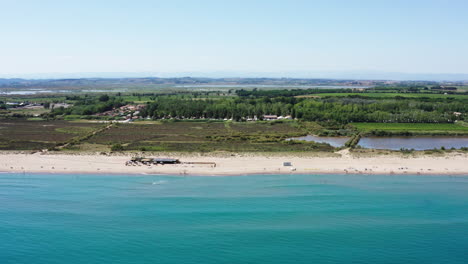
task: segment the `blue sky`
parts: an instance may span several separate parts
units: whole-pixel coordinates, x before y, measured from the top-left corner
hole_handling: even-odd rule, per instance
[[[163,72],[167,73],[186,72],[337,72],[362,71],[416,73],[468,73],[468,1],[412,1],[351,1],[272,1],[202,1],[118,1],[46,1],[0,0],[0,74],[15,75],[34,73],[118,72]]]

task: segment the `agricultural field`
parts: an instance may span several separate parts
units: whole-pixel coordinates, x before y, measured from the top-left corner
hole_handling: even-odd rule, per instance
[[[360,131],[365,133],[373,131],[381,131],[393,133],[404,132],[408,132],[418,134],[468,134],[468,127],[461,124],[441,123],[435,124],[437,123],[353,123],[351,124]]]
[[[295,122],[267,122],[247,123],[225,122],[185,122],[137,122],[129,124],[119,124],[85,141],[80,145],[70,147],[75,150],[90,148],[95,149],[99,147],[108,149],[114,144],[121,144],[125,150],[148,151],[184,151],[199,152],[222,151],[245,152],[267,152],[274,151],[278,152],[289,151],[333,151],[333,148],[325,144],[289,142],[285,138],[308,134],[306,130]]]
[[[181,121],[177,122],[145,121],[130,123],[120,123],[114,124],[108,129],[101,131],[95,135],[88,136],[110,125],[91,121],[42,120],[26,119],[2,119],[0,125],[0,150],[28,150],[57,149],[57,147],[72,142],[63,150],[74,151],[110,151],[113,145],[119,144],[123,146],[123,150],[134,151],[179,151],[202,152],[221,151],[244,152],[273,152],[296,151],[333,151],[333,148],[325,144],[285,141],[286,138],[314,133],[314,129],[321,129],[318,124],[307,122],[262,122],[248,123],[244,122],[200,121]]]
[[[103,126],[102,124],[86,122],[70,122],[57,120],[51,121],[35,121],[24,119],[4,119],[0,121],[0,150],[37,150],[53,148],[58,144],[62,144],[73,139],[87,134]]]
[[[458,89],[467,91],[468,90],[468,86],[457,86]]]
[[[37,108],[13,108],[6,110],[0,110],[0,116],[12,116],[16,115],[31,116],[39,116],[46,113],[50,112],[50,110],[48,109],[44,109],[43,107],[39,107]]]
[[[66,96],[54,94],[49,94],[47,95],[14,95],[6,97],[0,97],[1,99],[0,100],[10,101],[17,102],[21,102],[26,101],[32,103],[36,103],[57,102],[63,102],[67,101]]]

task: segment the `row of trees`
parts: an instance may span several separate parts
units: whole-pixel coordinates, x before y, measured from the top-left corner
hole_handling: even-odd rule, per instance
[[[464,120],[468,111],[468,100],[464,99],[448,100],[441,98],[434,98],[422,100],[418,98],[410,98],[400,99],[340,97],[314,98],[300,98],[289,96],[263,97],[218,97],[209,99],[205,98],[196,98],[184,95],[155,96],[149,104],[141,111],[140,116],[157,119],[166,118],[206,118],[243,120],[256,117],[260,119],[265,115],[291,116],[295,118],[311,121],[333,121],[343,124],[353,122],[381,122],[450,123],[456,120]],[[52,115],[91,115],[111,110],[126,104],[123,97],[102,95],[97,97],[86,96],[72,98],[76,101],[72,108],[60,108],[52,110]]]
[[[78,97],[74,98],[76,101],[73,107],[67,108],[59,107],[52,110],[50,114],[51,116],[62,115],[92,115],[97,113],[101,113],[107,111],[117,108],[126,104],[126,103],[122,98],[118,97],[110,97],[106,95],[103,95],[99,97]]]
[[[437,94],[448,93],[452,94],[458,89],[455,87],[433,88],[432,87],[430,91],[427,86],[410,86],[406,87],[374,87],[365,89],[347,88],[342,88],[322,89],[318,88],[300,89],[266,90],[260,90],[256,88],[249,90],[241,89],[235,91],[238,96],[243,97],[277,97],[281,96],[290,97],[304,95],[327,93],[352,93],[358,96],[361,94],[378,92],[379,93],[394,93],[396,97],[398,93],[427,93],[425,94],[433,93]],[[459,92],[459,94],[468,94],[467,92]]]
[[[148,104],[142,115],[157,119],[165,117],[186,118],[232,118],[237,121],[246,118],[261,117],[266,114],[282,116],[290,115],[295,118],[313,121],[336,121],[341,123],[358,122],[390,122],[449,123],[465,117],[454,114],[455,112],[468,113],[468,104],[460,101],[448,102],[420,102],[416,100],[373,100],[357,98],[300,99],[280,97],[276,98],[245,98],[209,100],[182,99],[178,98],[158,97],[155,101]]]
[[[280,102],[264,102],[255,100],[253,101],[244,101],[239,99],[203,100],[164,98],[158,98],[155,102],[151,103],[141,112],[143,116],[149,116],[157,119],[165,117],[190,118],[214,118],[218,119],[227,118],[232,118],[236,120],[240,120],[243,118],[247,118],[256,116],[260,118],[265,114],[288,115],[292,114],[293,105]]]

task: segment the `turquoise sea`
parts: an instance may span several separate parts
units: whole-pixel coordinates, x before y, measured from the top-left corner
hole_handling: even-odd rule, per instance
[[[468,176],[419,176],[397,175],[387,176],[365,175],[270,175],[215,177],[187,176],[74,175],[44,174],[0,174],[0,263],[48,263],[159,263],[207,264],[232,263],[419,263],[468,263]]]

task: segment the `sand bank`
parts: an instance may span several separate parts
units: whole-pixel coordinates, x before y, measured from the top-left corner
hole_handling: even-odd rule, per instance
[[[202,156],[198,155],[171,156],[182,161],[201,162],[216,162],[216,167],[210,165],[190,164],[139,166],[126,166],[125,162],[129,160],[132,156],[80,155],[58,154],[46,154],[38,153],[34,154],[0,153],[0,172],[41,173],[106,173],[129,174],[166,174],[189,175],[233,175],[283,173],[316,174],[324,173],[383,174],[468,174],[468,155],[463,153],[449,154],[442,156],[428,156],[412,157],[394,156],[354,157],[348,153],[342,153],[336,157],[298,157],[278,154],[273,156],[257,155],[239,155],[222,157],[206,155]],[[283,162],[291,162],[292,166],[283,166]]]

